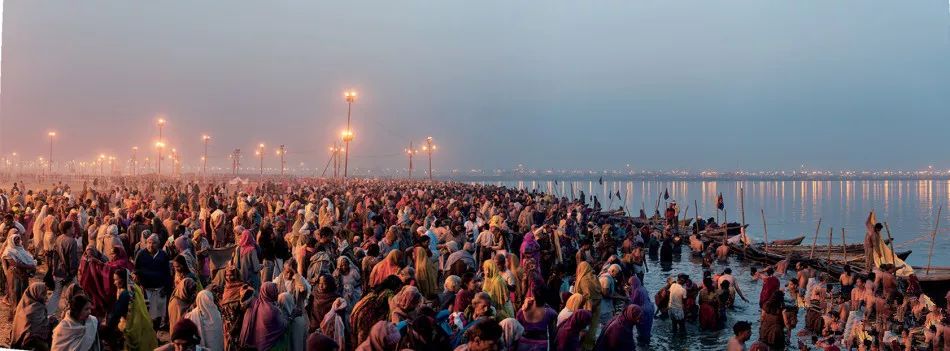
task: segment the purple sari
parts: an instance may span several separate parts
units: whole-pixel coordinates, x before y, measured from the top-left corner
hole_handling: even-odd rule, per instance
[[[577,310],[561,324],[557,331],[557,343],[559,350],[568,351],[580,351],[580,332],[584,329],[590,326],[592,319],[592,315],[590,311],[586,310]]]
[[[283,336],[288,323],[286,318],[276,305],[278,294],[278,289],[276,284],[272,282],[266,282],[261,286],[260,293],[258,297],[247,310],[244,315],[244,323],[241,329],[240,340],[243,345],[255,347],[259,350],[267,350],[271,349],[280,341]]]
[[[652,327],[656,310],[655,306],[651,300],[649,293],[639,280],[637,276],[632,276],[629,281],[631,289],[630,294],[630,299],[631,303],[640,307],[643,312],[637,325],[639,343],[643,344],[648,343],[652,335]]]

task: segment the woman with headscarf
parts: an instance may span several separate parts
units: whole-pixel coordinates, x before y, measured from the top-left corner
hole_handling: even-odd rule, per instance
[[[46,305],[47,297],[47,288],[45,284],[40,282],[33,282],[25,291],[14,312],[11,346],[15,348],[31,349],[36,350],[45,350],[49,349],[50,335],[50,327],[48,318]]]
[[[596,336],[600,331],[600,318],[602,294],[601,286],[595,276],[592,268],[588,262],[582,260],[577,267],[576,274],[575,293],[580,293],[586,298],[587,302],[584,308],[590,311],[595,316],[590,327],[591,333],[588,333],[584,340],[584,349],[591,349],[594,344]]]
[[[185,315],[192,307],[194,305],[198,289],[196,282],[191,278],[184,278],[176,282],[175,288],[168,302],[168,311],[169,325],[172,326],[176,325],[179,320],[185,317]]]
[[[622,306],[622,301],[625,297],[617,283],[617,279],[621,272],[620,266],[616,264],[611,264],[605,267],[599,277],[603,297],[601,301],[600,316],[600,325],[604,325],[612,319],[614,315],[616,305]]]
[[[256,240],[249,230],[242,231],[238,247],[235,251],[235,255],[233,261],[240,273],[242,281],[250,285],[253,289],[258,290],[261,286],[260,273],[262,266],[258,256]]]
[[[132,281],[127,270],[122,269],[113,273],[113,281],[117,291],[117,300],[108,316],[106,325],[108,329],[116,333],[115,337],[110,339],[116,348],[123,348],[127,350],[154,350],[157,346],[157,340],[141,289]]]
[[[649,293],[643,285],[638,277],[634,275],[630,278],[629,283],[631,291],[630,294],[630,303],[641,307],[642,313],[639,323],[637,325],[637,332],[639,343],[643,345],[649,344],[652,334],[652,329],[656,308],[650,298]]]
[[[309,307],[309,316],[310,320],[315,322],[310,324],[311,331],[318,327],[318,322],[322,320],[325,315],[330,309],[333,302],[340,296],[337,291],[336,281],[328,275],[324,274],[317,278],[317,283],[310,296],[311,301],[308,303]]]
[[[418,242],[414,249],[413,253],[415,264],[415,274],[416,284],[423,296],[429,297],[438,293],[437,280],[439,274],[435,264],[431,258],[433,253],[428,249],[430,240],[429,236],[423,236],[418,239]]]
[[[540,245],[536,239],[535,231],[529,231],[524,237],[521,244],[520,250],[520,254],[522,261],[523,259],[522,266],[524,266],[526,261],[530,259],[534,259],[534,262],[540,262],[541,258],[541,254],[540,253],[541,249]],[[539,228],[538,231],[539,231],[543,228]]]
[[[225,342],[225,349],[230,351],[239,350],[241,345],[240,340],[240,334],[243,323],[245,312],[253,301],[254,291],[250,286],[241,281],[239,272],[237,268],[233,266],[228,266],[225,271],[225,284],[220,302]]]
[[[336,351],[345,350],[340,344],[336,343],[333,339],[322,334],[318,332],[313,332],[308,336],[307,341],[307,350]]]
[[[288,344],[285,335],[288,325],[288,316],[283,313],[277,305],[277,286],[272,282],[266,282],[261,287],[258,298],[252,303],[245,313],[240,335],[241,345],[248,347],[253,347],[259,350],[287,350]]]
[[[340,348],[346,350],[348,343],[347,335],[349,331],[344,321],[344,315],[347,308],[347,302],[342,298],[337,298],[333,303],[330,309],[319,323],[320,332],[334,340]]]
[[[337,265],[333,275],[337,283],[338,292],[346,301],[349,306],[353,306],[362,296],[362,279],[359,268],[351,261],[349,257],[345,255],[341,255],[337,260]]]
[[[401,290],[392,297],[389,302],[390,310],[390,320],[394,323],[398,323],[404,321],[412,320],[415,316],[417,308],[423,300],[423,297],[420,292],[415,286],[402,286]]]
[[[357,345],[362,343],[367,337],[376,321],[384,320],[388,320],[390,316],[389,299],[402,287],[402,282],[398,277],[391,275],[369,293],[364,296],[353,308],[350,317],[350,324],[352,327],[351,337],[354,339],[351,345]]]
[[[630,304],[626,307],[623,313],[613,318],[604,329],[597,341],[594,351],[635,350],[636,341],[634,339],[633,331],[642,315],[642,311],[639,306]]]
[[[502,350],[522,350],[519,343],[524,334],[525,330],[521,323],[517,320],[513,318],[507,318],[499,322],[499,325],[502,329]]]
[[[52,351],[97,351],[100,349],[98,333],[99,324],[97,318],[91,315],[92,309],[91,303],[84,295],[78,295],[70,300],[69,308],[63,320],[59,322],[53,331],[52,342],[50,349]]]
[[[559,326],[563,324],[572,314],[584,308],[586,301],[586,297],[579,293],[573,293],[567,300],[563,309],[559,313],[557,319],[556,325]],[[589,309],[587,313],[590,313]]]
[[[8,234],[2,257],[6,274],[7,300],[10,306],[17,306],[20,297],[29,285],[29,279],[36,273],[37,262],[33,257],[22,245],[21,235],[19,235],[17,229],[11,229]]]
[[[224,351],[223,324],[222,316],[215,303],[213,294],[207,290],[203,290],[197,294],[195,301],[195,307],[184,316],[191,321],[197,326],[201,341],[199,345],[212,351]]]
[[[556,344],[558,350],[569,351],[581,351],[580,342],[585,333],[589,333],[588,329],[591,324],[592,316],[590,312],[582,309],[576,311],[572,314],[558,327]]]
[[[307,351],[305,348],[305,340],[307,336],[310,322],[308,318],[297,308],[294,296],[289,293],[285,292],[278,295],[278,305],[285,316],[289,319],[289,323],[286,336],[289,341],[289,351]]]
[[[82,296],[86,299],[85,301],[91,304],[91,303],[79,284],[74,282],[66,286],[63,290],[60,296],[59,307],[63,318],[65,319],[68,314],[71,310],[72,306],[71,305],[74,299],[78,296]]]
[[[360,344],[354,351],[385,351],[394,350],[398,344],[401,338],[400,334],[396,327],[393,323],[386,321],[379,321],[373,325],[365,341]]]
[[[515,315],[508,295],[509,293],[507,284],[502,277],[496,264],[495,260],[486,260],[483,264],[484,279],[482,289],[484,292],[488,293],[497,312],[497,316],[501,319],[512,317]]]
[[[384,260],[381,261],[374,266],[373,267],[369,277],[369,288],[373,288],[381,283],[391,275],[398,275],[401,269],[399,265],[399,261],[401,257],[401,251],[395,250],[387,254]]]

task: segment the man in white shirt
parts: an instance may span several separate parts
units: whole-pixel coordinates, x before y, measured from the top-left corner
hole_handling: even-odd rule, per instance
[[[669,289],[670,297],[669,306],[669,313],[672,323],[674,333],[681,329],[684,334],[685,332],[685,312],[684,307],[686,296],[686,289],[681,285],[685,283],[685,280],[681,274]]]

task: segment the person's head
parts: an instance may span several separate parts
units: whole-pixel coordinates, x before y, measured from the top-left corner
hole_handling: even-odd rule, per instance
[[[454,293],[458,291],[461,287],[461,278],[455,275],[451,275],[446,278],[444,285],[444,291],[448,293]]]
[[[469,342],[468,345],[468,351],[496,351],[500,350],[499,340],[502,335],[502,329],[496,321],[492,320],[487,320],[476,323],[467,333]]]
[[[82,295],[78,295],[73,297],[70,301],[69,311],[69,315],[73,320],[81,322],[85,322],[87,318],[91,315],[92,309],[92,305],[90,300],[86,296]]]
[[[749,340],[751,336],[751,323],[744,321],[739,321],[734,324],[733,329],[734,334],[737,340],[744,343],[744,342]]]
[[[179,255],[175,257],[172,263],[172,267],[175,273],[187,274],[189,271],[188,267],[187,262],[184,256]]]
[[[160,244],[158,235],[157,234],[153,234],[148,237],[147,242],[147,251],[153,254],[157,253],[160,248]]]
[[[478,282],[475,277],[474,273],[470,272],[467,272],[462,275],[461,280],[461,285],[465,290],[470,291],[476,291],[478,287]]]
[[[175,351],[188,351],[195,350],[197,345],[199,345],[201,341],[197,325],[189,319],[183,318],[173,326],[170,338],[174,346]]]
[[[475,315],[481,315],[488,311],[491,306],[491,299],[490,295],[486,292],[478,292],[472,300],[472,304]]]
[[[876,223],[874,227],[875,232],[879,232],[883,229],[883,225],[880,223]]]
[[[323,293],[328,293],[336,291],[336,281],[330,276],[326,274],[322,274],[318,279],[317,284],[317,291]]]
[[[119,269],[113,273],[113,283],[115,287],[119,290],[126,290],[128,281],[127,272],[125,269]]]
[[[765,271],[765,274],[768,276],[772,276],[774,273],[774,269],[772,267],[768,267]]]
[[[285,261],[283,265],[283,272],[287,278],[290,278],[295,274],[296,270],[296,262],[292,259]]]
[[[226,269],[226,276],[225,274],[226,281],[231,282],[236,282],[241,281],[241,276],[239,271],[237,267],[232,265],[233,266],[228,266]]]
[[[499,270],[500,271],[502,271],[507,267],[506,262],[506,255],[504,254],[497,254],[494,258],[495,263]]]
[[[731,268],[725,268],[723,272],[723,275],[731,275],[732,273],[732,272]]]

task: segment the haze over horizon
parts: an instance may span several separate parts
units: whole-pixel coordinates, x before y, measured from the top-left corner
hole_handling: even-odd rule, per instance
[[[222,2],[130,2],[115,0],[7,0],[3,5],[0,105],[0,155],[16,151],[31,158],[47,154],[47,131],[57,130],[55,159],[90,159],[103,152],[125,160],[135,144],[141,157],[154,153],[157,115],[168,119],[164,138],[181,152],[185,161],[195,165],[202,152],[201,134],[211,134],[211,165],[225,167],[230,150],[240,147],[251,164],[257,143],[266,143],[269,167],[278,167],[273,148],[286,143],[288,164],[322,168],[329,155],[327,149],[347,123],[343,90],[353,88],[360,94],[354,105],[350,169],[406,167],[405,147],[432,135],[439,147],[433,162],[436,169],[549,168],[622,168],[627,164],[636,169],[796,169],[801,164],[818,169],[950,169],[950,16],[947,1],[721,1],[559,3],[486,1],[470,3],[419,1],[355,3],[296,1],[265,3],[242,0]]]

